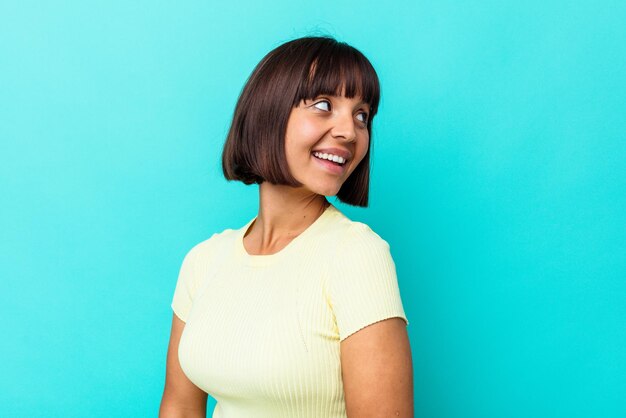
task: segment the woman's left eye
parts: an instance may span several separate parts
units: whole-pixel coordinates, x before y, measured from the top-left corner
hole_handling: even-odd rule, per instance
[[[363,115],[363,117],[361,121],[361,122],[366,123],[367,123],[368,119],[368,115],[367,112],[360,112],[359,115]]]

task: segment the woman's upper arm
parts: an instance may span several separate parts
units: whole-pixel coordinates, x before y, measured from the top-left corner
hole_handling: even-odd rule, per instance
[[[400,318],[390,318],[370,325],[351,335],[341,342],[341,365],[347,416],[351,418],[380,417],[413,417],[413,376],[411,350],[405,321]]]
[[[207,394],[192,383],[183,372],[178,359],[178,347],[185,323],[174,314],[173,315],[170,338],[167,354],[165,386],[159,413],[159,418],[192,417],[206,417],[206,412]]]

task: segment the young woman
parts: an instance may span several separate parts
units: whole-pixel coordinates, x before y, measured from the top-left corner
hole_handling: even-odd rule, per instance
[[[330,195],[349,205],[368,206],[368,196],[372,121],[377,112],[380,92],[378,77],[369,61],[357,49],[328,37],[306,37],[287,42],[267,54],[255,68],[240,95],[221,159],[225,178],[259,185],[259,214],[240,228],[225,230],[194,246],[184,258],[172,302],[174,312],[168,353],[165,387],[159,417],[206,417],[207,392],[217,400],[214,418],[375,417],[413,417],[412,361],[405,316],[388,243],[362,222],[352,221],[326,199]]]

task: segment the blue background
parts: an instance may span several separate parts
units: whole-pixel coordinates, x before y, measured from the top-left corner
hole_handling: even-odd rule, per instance
[[[314,2],[66,1],[4,1],[0,3],[0,255],[2,338],[0,342],[0,417],[156,417],[162,392],[174,286],[183,256],[193,245],[226,228],[241,226],[257,213],[257,187],[225,182],[220,172],[220,153],[239,91],[256,63],[273,48],[292,38],[313,34],[329,34],[358,48],[371,59],[382,81],[382,105],[374,123],[371,205],[365,210],[337,204],[349,217],[367,223],[391,245],[407,315],[414,362],[416,416],[437,418],[626,417],[626,3],[622,1],[467,1],[338,2],[322,0]]]

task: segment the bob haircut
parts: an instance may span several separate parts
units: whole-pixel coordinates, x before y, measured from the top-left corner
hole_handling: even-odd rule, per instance
[[[366,155],[337,193],[337,198],[347,204],[364,207],[368,206],[371,139],[372,135],[372,121],[377,112],[380,96],[379,79],[371,63],[360,51],[345,43],[328,36],[300,38],[284,43],[267,54],[257,65],[249,77],[239,97],[222,154],[222,169],[226,179],[241,181],[247,185],[267,181],[271,183],[296,187],[303,186],[289,172],[284,148],[287,123],[292,110],[303,100],[313,99],[320,95],[339,95],[343,92],[348,99],[358,96],[371,107],[367,123],[370,142]]]

